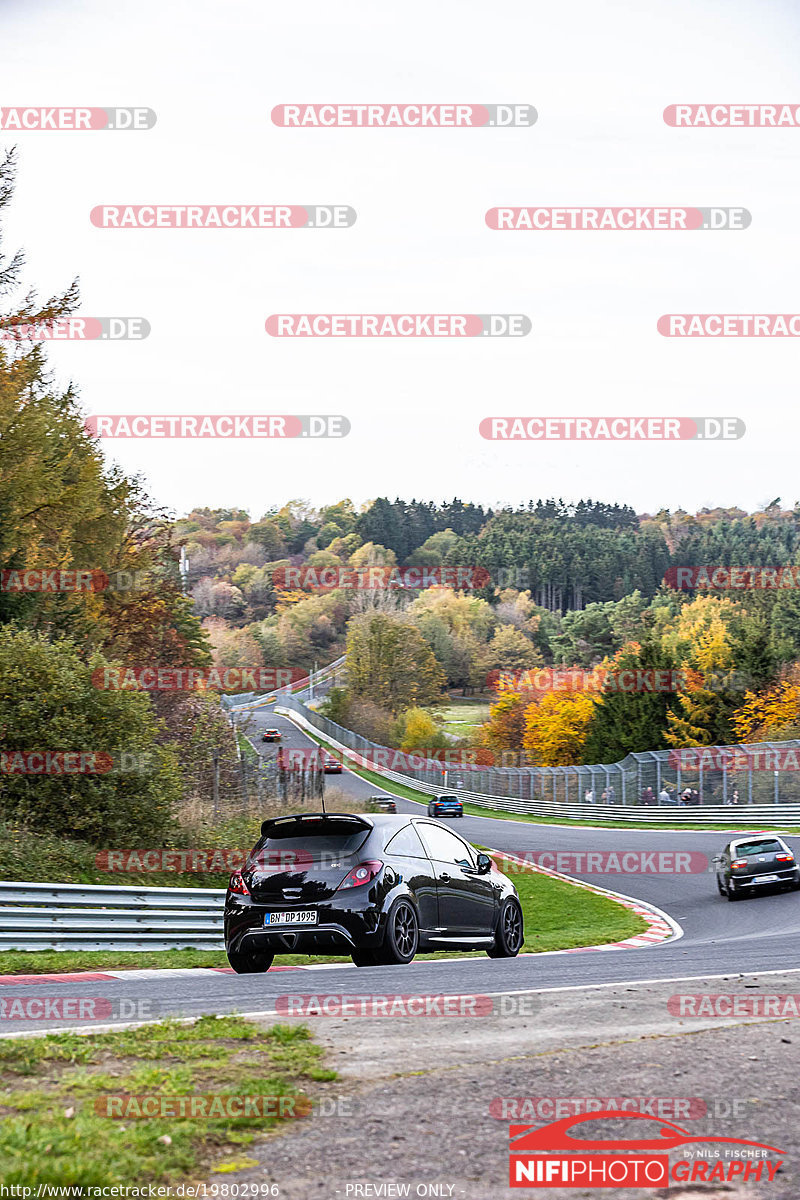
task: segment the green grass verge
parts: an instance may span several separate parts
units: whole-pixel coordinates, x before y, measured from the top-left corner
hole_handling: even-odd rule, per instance
[[[530,952],[562,949],[621,940],[646,929],[645,922],[629,910],[613,901],[560,880],[528,870],[514,871],[513,867],[503,866],[517,888],[523,910],[526,935],[524,950]],[[37,974],[53,972],[135,968],[228,966],[224,952],[176,951],[120,953],[111,951],[83,952],[24,952],[8,951],[0,953],[0,974]],[[315,962],[350,961],[349,956],[325,957],[294,954],[278,956],[278,965],[307,965]],[[466,956],[464,952],[439,952],[417,956],[421,960]]]
[[[237,729],[236,734],[237,741],[242,757],[247,761],[256,761],[259,756],[248,737],[245,736],[242,732]]]
[[[263,1030],[237,1016],[199,1018],[191,1027],[168,1022],[119,1033],[86,1036],[63,1034],[28,1039],[0,1040],[0,1152],[4,1185],[36,1187],[40,1184],[97,1186],[167,1184],[256,1165],[245,1149],[257,1136],[284,1123],[273,1117],[224,1118],[115,1118],[97,1114],[95,1103],[102,1096],[164,1096],[249,1095],[287,1097],[283,1104],[313,1113],[314,1085],[335,1078],[335,1073],[321,1066],[322,1050],[311,1041],[306,1027],[277,1025]]]
[[[463,737],[471,734],[488,720],[490,715],[490,706],[488,701],[466,699],[462,701],[454,701],[433,710],[435,718],[446,732]]]

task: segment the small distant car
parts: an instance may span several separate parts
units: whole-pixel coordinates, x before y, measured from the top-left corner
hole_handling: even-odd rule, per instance
[[[342,773],[343,769],[342,762],[333,755],[325,751],[320,751],[320,760],[324,774]]]
[[[282,737],[280,730],[273,728],[264,730],[262,734],[261,742],[280,742]]]
[[[389,797],[381,796],[369,796],[368,801],[375,811],[390,813],[397,813],[396,802]]]
[[[717,886],[720,894],[733,901],[766,887],[787,887],[793,890],[800,890],[800,868],[791,849],[782,838],[772,835],[752,835],[738,838],[730,842],[715,860]]]
[[[428,805],[427,812],[428,816],[433,817],[444,817],[448,816],[457,817],[463,817],[463,805],[456,795],[441,795],[431,800]]]

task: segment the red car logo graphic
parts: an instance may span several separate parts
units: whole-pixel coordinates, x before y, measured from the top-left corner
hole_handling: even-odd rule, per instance
[[[509,1125],[510,1151],[515,1154],[543,1151],[571,1151],[584,1152],[588,1150],[656,1150],[667,1151],[683,1145],[702,1143],[723,1143],[756,1147],[780,1154],[785,1153],[774,1146],[746,1140],[716,1136],[697,1136],[676,1125],[662,1122],[658,1136],[637,1140],[621,1140],[616,1137],[599,1140],[571,1136],[568,1131],[572,1126],[591,1121],[614,1119],[641,1120],[652,1122],[654,1118],[646,1114],[629,1111],[607,1111],[574,1115],[541,1127],[513,1124]]]

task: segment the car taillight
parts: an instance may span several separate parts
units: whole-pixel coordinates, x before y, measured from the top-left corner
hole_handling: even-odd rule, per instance
[[[228,887],[230,892],[240,895],[250,895],[249,891],[240,872],[235,872],[231,874]]]
[[[744,867],[748,864],[746,859],[736,859],[738,860],[733,860],[731,864],[732,868],[739,868]]]
[[[779,853],[775,855],[777,861],[786,862],[790,862],[794,861],[793,855],[786,853]]]
[[[379,874],[383,867],[383,862],[379,860],[366,860],[352,869],[339,885],[337,890],[360,886],[369,883]]]

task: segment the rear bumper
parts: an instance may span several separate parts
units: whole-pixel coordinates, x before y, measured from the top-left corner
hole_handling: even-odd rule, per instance
[[[268,904],[237,896],[229,899],[225,912],[224,925],[226,951],[248,953],[259,952],[313,954],[317,955],[351,953],[353,949],[374,949],[382,944],[385,930],[385,917],[377,905],[367,902],[359,904],[357,897],[349,898],[347,905],[328,903],[298,905]],[[265,927],[265,914],[279,909],[284,910],[295,907],[315,908],[318,914],[318,923],[314,926],[283,927],[274,929]]]
[[[738,891],[755,890],[763,887],[787,885],[800,883],[800,868],[796,867],[787,870],[764,873],[760,875],[730,875],[730,881]]]

